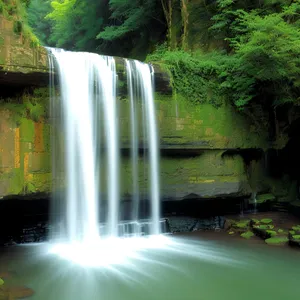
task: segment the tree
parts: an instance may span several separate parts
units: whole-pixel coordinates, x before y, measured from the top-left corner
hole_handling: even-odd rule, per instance
[[[164,39],[166,28],[167,27],[164,19],[163,10],[160,0],[109,0],[109,6],[111,13],[108,23],[103,30],[98,33],[97,37],[103,43],[104,41],[109,42],[112,48],[114,48],[115,43],[122,44],[123,49],[122,53],[137,57],[145,55],[145,52],[149,51],[149,46],[156,44],[159,41]]]
[[[53,10],[45,17],[53,22],[53,29],[49,41],[59,47],[66,48],[72,50],[96,51],[98,44],[96,37],[97,33],[101,30],[105,16],[106,9],[105,2],[101,1],[87,0],[64,0],[62,1],[52,1],[51,4]]]
[[[45,45],[50,46],[54,46],[54,44],[49,41],[49,38],[51,34],[52,28],[52,24],[50,20],[45,18],[47,14],[51,13],[51,7],[50,0],[31,0],[30,4],[29,4],[27,12],[28,14],[28,22],[33,31],[39,39],[42,44]]]

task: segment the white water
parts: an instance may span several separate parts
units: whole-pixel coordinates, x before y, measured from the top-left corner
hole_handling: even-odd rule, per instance
[[[99,232],[100,224],[106,224],[104,236],[117,237],[124,232],[124,224],[120,224],[122,197],[120,190],[121,158],[121,147],[119,129],[117,90],[118,77],[114,58],[90,53],[70,52],[59,49],[49,49],[49,60],[54,72],[58,74],[60,97],[52,97],[52,116],[55,134],[51,144],[56,144],[62,135],[63,145],[58,151],[55,146],[53,171],[56,182],[60,176],[58,169],[63,169],[65,178],[63,183],[59,183],[64,187],[59,199],[55,202],[53,214],[60,217],[55,218],[53,227],[56,228],[54,235],[74,243],[83,242],[89,244],[99,239]],[[127,80],[130,105],[130,144],[132,172],[132,199],[131,218],[128,222],[134,224],[134,230],[129,233],[138,236],[141,232],[139,221],[140,199],[139,152],[139,128],[144,127],[148,157],[149,181],[149,198],[151,203],[150,230],[152,234],[160,234],[159,201],[159,154],[154,99],[154,73],[151,66],[137,61],[126,61]],[[144,112],[145,119],[139,120],[137,116],[138,105],[142,105]],[[103,218],[101,202],[107,202],[107,209]],[[106,164],[106,173],[100,170]],[[52,74],[50,84],[55,85]],[[57,187],[53,186],[56,193]]]

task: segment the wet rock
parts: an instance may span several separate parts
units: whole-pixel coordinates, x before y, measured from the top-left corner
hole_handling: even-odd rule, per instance
[[[274,229],[275,226],[272,223],[272,219],[263,219],[259,220],[255,219],[253,219],[250,221],[250,225],[254,234],[260,237],[265,240],[274,236],[278,234],[277,233]]]
[[[298,226],[293,226],[291,230],[289,230],[288,239],[289,237],[289,244],[292,246],[300,246],[300,225],[296,225]]]
[[[289,240],[287,236],[275,236],[277,237],[272,237],[265,240],[265,244],[266,243],[269,245],[280,246],[285,245],[287,244]]]
[[[172,217],[168,218],[171,233],[182,232],[189,232],[201,230],[219,230],[224,228],[225,220],[225,218],[221,216],[200,219],[191,217],[176,216]]]
[[[246,219],[245,220],[241,220],[233,223],[231,227],[234,231],[239,233],[241,234],[246,232],[249,231],[250,225],[250,220]]]
[[[249,239],[254,236],[254,233],[252,231],[248,231],[246,232],[241,234],[241,238],[242,237],[246,239]]]

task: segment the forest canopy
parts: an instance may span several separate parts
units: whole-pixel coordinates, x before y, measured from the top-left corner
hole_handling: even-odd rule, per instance
[[[30,4],[27,0],[29,24],[44,45],[66,48],[70,50],[90,51],[105,54],[144,59],[157,62],[169,69],[173,76],[173,84],[176,91],[183,94],[195,103],[208,100],[217,106],[225,96],[237,107],[242,109],[250,104],[258,101],[264,105],[275,106],[287,103],[298,104],[299,100],[300,84],[300,0],[131,0],[104,0],[100,1],[90,0],[30,0]]]

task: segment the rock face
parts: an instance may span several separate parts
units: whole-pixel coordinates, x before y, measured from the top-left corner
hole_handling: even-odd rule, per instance
[[[48,84],[48,77],[47,54],[45,49],[37,45],[33,45],[31,41],[26,38],[20,33],[14,33],[14,20],[9,20],[0,14],[0,84],[7,86],[30,86],[34,85],[39,86]]]
[[[0,149],[1,153],[0,164],[0,197],[11,195],[29,194],[39,192],[49,192],[51,179],[50,168],[51,159],[50,154],[50,126],[48,122],[44,117],[48,100],[40,97],[46,97],[36,94],[29,96],[23,95],[21,98],[15,99],[16,103],[8,103],[2,100],[0,104]]]
[[[231,106],[225,105],[217,109],[209,105],[194,106],[183,101],[179,103],[171,96],[157,96],[157,111],[162,159],[161,160],[161,192],[163,200],[181,200],[193,198],[237,197],[248,196],[254,191],[268,188],[266,183],[264,187],[260,180],[260,187],[250,176],[256,172],[260,173],[259,162],[249,174],[249,167],[246,166],[242,151],[251,148],[264,148],[264,138],[255,131],[247,121],[240,116],[235,114]],[[0,148],[1,152],[0,169],[0,196],[23,195],[42,192],[49,193],[51,185],[51,175],[50,130],[48,101],[49,97],[47,88],[39,88],[33,90],[30,95],[25,93],[9,100],[2,100],[0,106]],[[120,120],[121,124],[123,149],[128,149],[130,125],[128,112],[129,106],[129,101],[120,100],[121,112]],[[131,198],[131,166],[129,157],[125,155],[121,175],[123,184],[121,191],[125,198]],[[146,182],[140,173],[141,194],[146,195]]]
[[[275,185],[277,190],[279,185],[264,175],[264,152],[268,147],[268,133],[239,113],[229,104],[224,103],[221,107],[216,108],[210,104],[192,104],[183,97],[173,96],[169,75],[161,70],[159,66],[154,66],[156,90],[156,105],[162,158],[161,163],[161,193],[164,200],[204,199],[248,196],[261,192],[273,192],[276,196]],[[34,45],[20,33],[14,33],[14,20],[8,20],[0,15],[0,153],[0,198],[15,195],[23,196],[38,193],[49,193],[51,186],[51,168],[49,111],[48,78],[48,60],[46,51],[41,47]],[[123,97],[120,103],[121,141],[124,149],[128,149],[130,142],[129,102]],[[124,199],[131,198],[130,165],[128,156],[123,159],[122,177],[124,181],[121,191]],[[124,60],[116,58],[119,77],[126,84],[124,73]],[[141,179],[141,193],[146,194],[144,185],[145,181]],[[282,194],[287,194],[289,190],[281,191]]]

